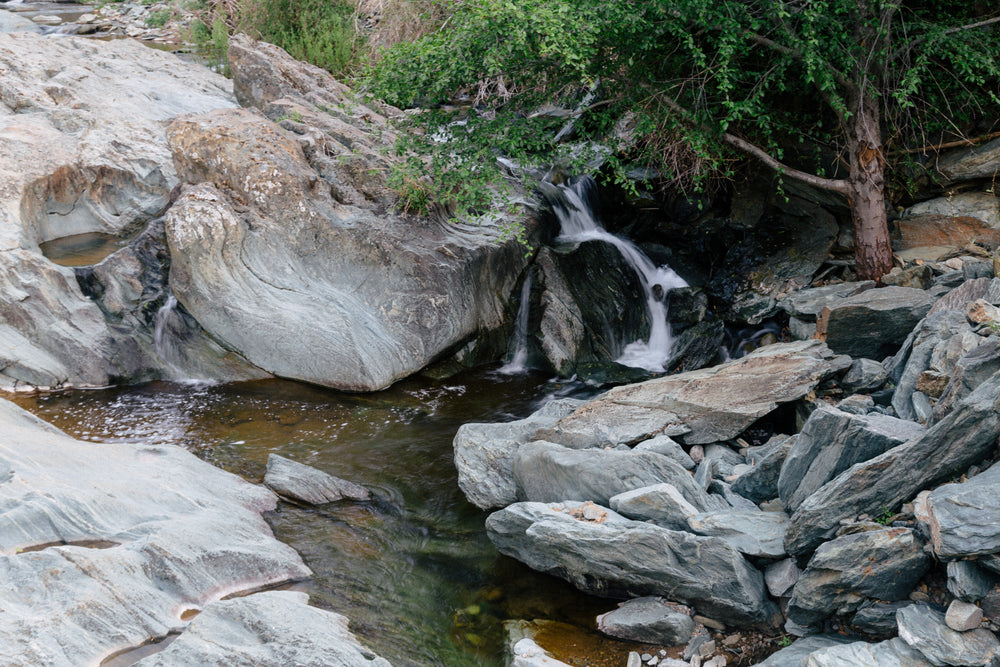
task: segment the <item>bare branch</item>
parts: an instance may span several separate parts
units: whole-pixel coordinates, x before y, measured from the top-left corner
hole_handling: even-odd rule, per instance
[[[927,145],[917,148],[892,150],[889,154],[918,154],[930,151],[936,152],[945,149],[967,146],[973,146],[984,141],[988,141],[1000,137],[1000,131],[968,139],[964,139],[933,145]]]

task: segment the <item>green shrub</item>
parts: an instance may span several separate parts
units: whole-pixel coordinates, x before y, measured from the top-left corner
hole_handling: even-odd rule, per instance
[[[309,62],[338,75],[353,69],[360,54],[363,41],[355,27],[356,15],[352,4],[343,0],[257,0],[243,5],[237,21],[241,28],[249,32],[258,34],[262,39],[280,46],[297,59]]]
[[[155,28],[163,27],[170,20],[172,13],[170,9],[160,9],[150,13],[145,20],[145,23],[148,27]]]

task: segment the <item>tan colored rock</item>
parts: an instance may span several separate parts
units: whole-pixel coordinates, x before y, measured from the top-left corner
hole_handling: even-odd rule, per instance
[[[897,249],[903,251],[926,246],[950,249],[958,249],[972,242],[978,242],[993,246],[1000,244],[1000,230],[995,229],[981,219],[969,216],[959,216],[923,215],[898,220],[897,224],[901,237]]]
[[[990,326],[1000,324],[1000,308],[994,306],[983,299],[977,299],[968,306],[968,317],[971,322]]]
[[[949,376],[929,370],[921,373],[916,382],[916,390],[922,392],[931,398],[936,399],[942,395],[950,380]]]

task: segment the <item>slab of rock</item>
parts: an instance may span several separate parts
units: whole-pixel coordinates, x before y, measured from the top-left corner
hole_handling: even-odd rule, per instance
[[[936,481],[983,459],[992,451],[1000,430],[1000,373],[994,375],[956,405],[953,411],[918,438],[867,461],[852,466],[807,498],[792,516],[785,543],[786,549],[791,555],[804,555],[835,534],[842,520],[863,513],[877,514],[884,507],[893,508],[913,498],[917,492]]]
[[[1000,642],[989,630],[981,629],[958,632],[948,627],[945,621],[945,615],[925,606],[912,605],[897,611],[897,618],[899,637],[912,647],[920,651],[930,663],[936,666],[980,666],[990,664],[993,659],[1000,655]]]
[[[995,373],[1000,370],[1000,340],[995,337],[990,337],[973,348],[955,362],[954,369],[950,375],[948,383],[934,407],[934,420],[937,421],[950,412],[955,402],[968,395],[978,386]]]
[[[40,33],[41,29],[37,24],[30,19],[12,12],[0,10],[0,33],[19,32],[27,32]]]
[[[543,441],[534,441],[522,445],[515,454],[512,468],[520,499],[539,502],[556,502],[564,500],[592,501],[602,505],[608,505],[610,498],[624,492],[659,484],[671,484],[690,503],[700,510],[719,509],[726,504],[709,496],[707,492],[696,484],[690,473],[666,457],[652,452],[593,449],[578,450]]]
[[[946,484],[938,487],[923,497],[918,519],[927,526],[935,553],[939,558],[949,559],[988,554],[1000,551],[1000,474],[1000,466],[995,465],[963,483]]]
[[[597,617],[597,629],[606,635],[630,641],[671,646],[686,644],[690,640],[695,627],[691,609],[682,605],[674,604],[663,598],[654,596],[648,596],[629,600],[619,605],[617,609]]]
[[[733,483],[733,491],[754,502],[758,503],[778,497],[778,483],[781,469],[788,454],[794,444],[796,436],[777,434],[762,446],[748,448],[745,458],[752,465],[752,469],[740,475]]]
[[[974,560],[960,560],[947,563],[947,590],[957,598],[967,602],[976,602],[987,596],[993,587],[995,577],[979,568]]]
[[[817,338],[826,342],[829,347],[838,354],[847,354],[853,357],[880,358],[895,352],[932,306],[934,300],[927,293],[919,289],[892,286],[866,291],[844,299],[824,308],[817,321]]]
[[[781,512],[757,512],[724,511],[698,514],[688,519],[688,530],[697,535],[718,537],[726,541],[741,553],[751,557],[782,558],[786,555],[783,546],[784,535],[788,524],[788,516]]]
[[[888,378],[888,373],[880,362],[869,359],[856,359],[848,371],[841,380],[840,384],[846,391],[854,393],[872,393],[884,385]]]
[[[371,494],[367,489],[355,483],[335,477],[313,467],[293,461],[273,453],[268,456],[264,484],[280,495],[308,504],[315,505],[338,501],[345,498],[358,501],[370,500]]]
[[[891,636],[896,634],[897,630],[896,614],[898,610],[913,604],[910,600],[891,602],[873,601],[864,603],[853,616],[850,624],[859,631],[876,636]]]
[[[851,613],[859,608],[865,598],[890,601],[905,599],[930,566],[930,557],[923,552],[923,542],[912,530],[904,528],[887,528],[880,530],[842,536],[825,543],[818,548],[793,589],[787,612],[788,617],[800,625],[811,626],[832,615]]]
[[[685,499],[683,495],[673,485],[664,483],[640,488],[618,494],[609,498],[609,506],[615,511],[629,518],[640,521],[647,521],[665,528],[676,530],[687,530],[687,519],[697,514],[701,511]]]
[[[779,495],[788,512],[794,512],[805,499],[829,481],[856,463],[868,460],[921,435],[926,429],[914,422],[877,414],[869,415],[854,415],[821,403],[809,416],[784,460],[777,486]]]
[[[839,301],[876,287],[875,281],[868,281],[850,282],[800,290],[790,294],[779,301],[779,307],[793,317],[806,322],[816,322],[824,307],[828,307]]]
[[[989,178],[995,175],[1000,168],[1000,139],[996,139],[985,144],[976,147],[959,149],[948,153],[938,160],[935,171],[943,179],[942,186],[957,182],[982,178]]]
[[[673,460],[687,470],[693,470],[695,467],[695,463],[688,453],[685,452],[681,446],[670,437],[661,435],[639,443],[634,448],[635,451],[651,451],[667,457]]]
[[[505,423],[467,423],[459,428],[453,441],[455,466],[458,472],[458,484],[468,500],[481,509],[500,508],[515,502],[517,498],[512,468],[515,453],[540,427],[552,425],[581,405],[582,401],[575,399],[558,399],[549,402],[527,418]]]
[[[909,646],[902,639],[896,638],[882,642],[873,644],[862,642],[857,642],[820,649],[810,654],[801,665],[805,667],[857,667],[861,665],[883,667],[930,667],[935,664],[927,660],[921,652]]]
[[[733,624],[751,626],[769,626],[775,619],[776,607],[767,599],[761,574],[724,540],[696,536],[626,519],[608,509],[594,520],[586,520],[578,509],[568,504],[516,503],[489,516],[486,523],[488,535],[500,551],[523,562],[534,569],[566,579],[582,590],[599,595],[628,597],[658,595],[695,607],[699,613],[725,618]]]
[[[572,447],[591,447],[614,443],[635,443],[657,434],[682,435],[686,444],[705,444],[733,438],[758,419],[772,411],[779,404],[796,400],[807,394],[823,379],[845,367],[844,359],[835,357],[826,346],[815,340],[765,346],[740,359],[711,368],[688,372],[615,388],[586,404],[551,428],[541,429],[535,437]]]
[[[800,667],[809,655],[821,649],[857,642],[856,638],[833,634],[819,634],[797,639],[790,645],[774,653],[762,662],[757,663],[757,667]]]
[[[897,220],[896,225],[900,232],[900,240],[894,243],[894,249],[901,252],[932,248],[938,251],[937,256],[942,256],[972,243],[994,244],[1000,241],[1000,230],[981,218],[987,211],[978,211],[966,215],[930,214],[918,215]]]
[[[771,595],[777,599],[787,594],[798,580],[801,575],[801,571],[798,567],[794,559],[788,558],[770,564],[764,569],[765,582]]]
[[[274,508],[278,499],[272,492],[208,465],[180,447],[79,442],[5,401],[0,401],[0,504],[5,508],[0,521],[0,663],[13,666],[98,664],[107,657],[185,628],[184,612],[203,607],[227,595],[306,577],[311,573],[294,550],[274,539],[261,513]]]
[[[308,606],[308,593],[288,591],[270,591],[232,599],[211,602],[195,617],[183,632],[162,651],[133,663],[138,667],[179,667],[189,665],[296,665],[304,667],[391,667],[390,663],[363,646],[348,628],[348,619],[342,615]]]

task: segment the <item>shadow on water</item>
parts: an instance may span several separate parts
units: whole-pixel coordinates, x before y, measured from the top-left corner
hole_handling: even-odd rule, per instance
[[[268,455],[273,452],[370,487],[376,498],[368,503],[341,502],[313,508],[283,503],[268,518],[276,536],[296,548],[315,574],[305,585],[314,604],[346,614],[366,643],[396,665],[502,665],[502,620],[509,618],[548,618],[592,626],[594,616],[615,604],[584,596],[559,580],[535,573],[496,552],[483,531],[484,513],[469,505],[458,488],[451,443],[458,426],[469,421],[505,421],[525,416],[550,396],[576,390],[534,374],[504,375],[479,371],[442,381],[410,378],[376,394],[348,395],[291,382],[273,381],[222,385],[160,383],[93,391],[70,391],[15,399],[19,404],[83,440],[178,444],[217,466],[255,482],[262,480]]]

